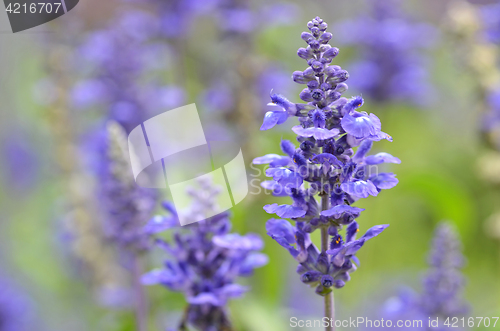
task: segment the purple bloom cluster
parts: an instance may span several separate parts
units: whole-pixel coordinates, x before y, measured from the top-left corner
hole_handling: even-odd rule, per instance
[[[149,235],[143,228],[150,218],[153,211],[156,206],[157,198],[155,191],[139,187],[135,182],[130,169],[126,132],[117,122],[109,122],[105,142],[106,152],[103,156],[99,185],[101,205],[105,212],[104,225],[106,235],[121,246],[134,251],[139,252],[149,248]]]
[[[441,223],[436,229],[428,261],[430,268],[423,280],[423,290],[420,295],[408,289],[401,292],[399,296],[388,301],[384,308],[385,318],[393,321],[394,326],[397,320],[404,320],[421,321],[424,328],[428,326],[429,317],[433,320],[439,316],[439,326],[426,329],[439,330],[448,330],[443,324],[448,318],[465,316],[470,308],[461,298],[461,293],[465,283],[465,279],[460,271],[466,261],[461,252],[461,244],[453,227],[447,223]],[[422,329],[417,327],[411,328],[405,327],[404,329]]]
[[[80,70],[84,79],[78,82],[71,93],[73,107],[81,109],[104,108],[108,118],[118,122],[129,132],[143,121],[152,116],[166,110],[180,106],[184,101],[184,91],[173,85],[164,85],[155,74],[159,69],[164,67],[164,63],[170,52],[169,48],[164,43],[157,41],[160,33],[159,19],[153,15],[139,10],[131,10],[121,14],[106,28],[89,33],[84,43],[80,46],[77,59]]]
[[[192,32],[194,24],[199,17],[204,16],[211,16],[217,24],[220,30],[229,33],[236,33],[247,34],[270,24],[278,24],[289,21],[289,18],[295,14],[296,8],[294,5],[285,3],[274,3],[260,6],[258,10],[254,9],[249,1],[227,0],[175,0],[167,2],[163,1],[151,0],[160,4],[160,10],[162,14],[161,30],[166,37],[177,39],[186,37]]]
[[[285,155],[270,154],[254,159],[253,164],[270,164],[265,174],[274,179],[263,182],[262,187],[273,191],[274,196],[290,196],[294,202],[290,205],[269,204],[263,208],[269,213],[294,220],[295,226],[282,219],[270,219],[266,226],[268,234],[287,250],[300,264],[297,270],[303,282],[315,286],[317,293],[323,295],[331,292],[332,287],[341,288],[350,277],[349,273],[355,270],[358,261],[355,254],[367,241],[381,233],[388,225],[381,225],[373,227],[357,240],[358,224],[355,220],[364,209],[352,206],[357,199],[378,195],[381,190],[393,188],[399,182],[392,173],[370,173],[380,163],[400,163],[399,159],[387,153],[367,155],[374,141],[393,138],[381,131],[381,121],[373,114],[357,111],[364,104],[361,96],[348,99],[340,96],[348,88],[345,82],[349,76],[346,70],[330,63],[340,50],[327,44],[333,35],[326,31],[327,25],[321,18],[317,17],[308,23],[309,32],[302,32],[302,38],[309,46],[298,49],[298,56],[308,61],[308,69],[293,72],[293,81],[306,85],[299,97],[307,103],[294,103],[279,94],[271,95],[272,104],[280,108],[266,113],[261,130],[266,130],[285,121],[291,116],[297,116],[301,125],[293,126],[293,130],[298,136],[299,148],[289,141],[283,140],[280,146]],[[309,234],[318,229],[322,231],[322,247],[321,251],[310,241]],[[339,233],[345,225],[346,229],[344,237]],[[316,195],[321,196],[321,206],[316,199]],[[352,151],[354,147],[358,147],[356,152]],[[324,245],[325,239],[330,244]]]
[[[500,3],[495,4],[487,5],[481,7],[481,13],[482,23],[484,27],[484,34],[486,39],[490,42],[500,45]]]
[[[430,267],[423,281],[424,289],[420,301],[421,308],[426,315],[431,316],[462,316],[468,312],[468,307],[460,298],[461,292],[465,284],[465,280],[460,271],[466,261],[461,252],[461,244],[454,229],[450,224],[442,223],[436,229],[428,262]]]
[[[359,49],[359,58],[352,66],[351,73],[353,77],[351,81],[362,94],[372,100],[379,102],[411,102],[417,105],[421,105],[426,103],[432,91],[428,78],[425,59],[422,54],[432,43],[435,33],[431,27],[424,23],[412,23],[401,11],[395,0],[374,0],[369,2],[372,7],[372,13],[353,20],[344,22],[339,25],[339,35],[343,43],[354,46]]]
[[[238,276],[250,276],[255,268],[261,267],[267,263],[267,255],[257,252],[263,248],[263,242],[259,235],[254,234],[240,235],[236,233],[230,233],[231,225],[228,212],[224,212],[217,215],[189,225],[179,228],[179,222],[175,208],[170,203],[165,203],[163,207],[171,213],[167,216],[155,216],[146,227],[146,232],[152,234],[168,230],[173,231],[171,240],[167,241],[160,239],[156,240],[157,245],[169,254],[170,258],[166,260],[162,269],[153,270],[143,276],[142,282],[147,285],[160,284],[173,291],[183,292],[189,305],[179,328],[183,329],[188,325],[204,331],[226,330],[230,325],[225,306],[228,300],[242,295],[249,289],[234,282]],[[193,199],[189,214],[193,217],[204,214],[215,206],[219,189],[214,187],[209,182],[200,181],[200,189],[193,189],[189,192]]]

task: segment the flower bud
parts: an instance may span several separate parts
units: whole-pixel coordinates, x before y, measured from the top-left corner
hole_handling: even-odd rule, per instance
[[[334,283],[334,278],[329,275],[323,275],[321,279],[321,285],[326,288],[332,287]]]
[[[311,67],[309,67],[303,71],[303,73],[304,77],[308,78],[313,79],[316,77],[314,71]]]
[[[330,32],[326,32],[324,33],[320,36],[319,41],[323,44],[325,44],[329,42],[332,37],[332,34]]]
[[[301,281],[304,283],[310,283],[319,281],[321,279],[321,275],[319,272],[315,271],[309,271],[301,275]]]
[[[323,58],[326,58],[331,60],[336,57],[339,53],[339,49],[335,47],[331,47],[323,53]]]
[[[303,40],[309,44],[311,42],[309,41],[315,40],[314,36],[310,33],[306,32],[302,32],[301,37]]]
[[[311,68],[317,73],[322,72],[324,68],[324,64],[319,61],[313,61],[311,64]]]
[[[311,94],[308,88],[302,90],[299,96],[302,101],[308,102],[313,101],[312,95]]]
[[[304,76],[302,71],[294,71],[292,75],[292,77],[293,81],[300,84],[304,84],[310,81],[311,80],[305,77]]]
[[[345,286],[345,282],[342,280],[335,280],[333,284],[334,287],[338,289],[339,289]]]
[[[335,87],[335,91],[341,93],[342,93],[348,90],[348,85],[344,83],[340,83]]]
[[[308,47],[307,49],[305,48],[299,48],[297,52],[297,54],[300,58],[307,59],[305,60],[312,58],[313,54],[312,50]]]
[[[331,84],[335,84],[346,81],[349,77],[349,75],[347,71],[343,70],[339,70],[332,75],[327,78],[327,82]]]

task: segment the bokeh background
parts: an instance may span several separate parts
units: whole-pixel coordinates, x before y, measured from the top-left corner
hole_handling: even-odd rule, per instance
[[[399,177],[399,186],[356,204],[366,210],[359,219],[361,231],[379,223],[392,225],[357,254],[362,264],[345,288],[335,291],[337,317],[377,316],[387,301],[403,286],[419,291],[433,232],[439,221],[447,220],[456,225],[467,261],[463,272],[467,280],[463,295],[471,307],[470,316],[500,316],[500,222],[495,215],[500,209],[500,144],[495,132],[496,112],[500,112],[500,97],[494,98],[500,69],[500,8],[494,0],[469,2],[420,0],[390,1],[198,1],[192,0],[110,1],[82,0],[74,10],[51,23],[12,35],[4,11],[0,16],[0,326],[3,331],[2,316],[16,315],[10,330],[135,330],[134,317],[127,291],[129,279],[119,257],[100,232],[105,216],[100,209],[97,141],[107,119],[118,121],[128,131],[145,119],[172,108],[194,102],[198,108],[208,137],[233,139],[241,143],[251,179],[261,178],[258,168],[249,166],[253,157],[278,152],[280,138],[294,139],[291,121],[272,131],[259,131],[271,89],[297,102],[301,87],[290,79],[292,72],[307,67],[295,52],[305,44],[299,37],[309,20],[319,14],[328,24],[333,35],[332,44],[341,49],[334,62],[350,72],[348,96],[362,94],[365,99],[365,110],[377,114],[394,142],[378,142],[374,148],[399,157],[403,162],[391,168]],[[289,330],[289,317],[321,318],[323,301],[298,279],[293,258],[265,234],[265,222],[269,217],[261,206],[281,200],[252,188],[251,194],[232,210],[234,227],[239,233],[254,232],[263,235],[270,262],[244,282],[253,288],[244,298],[230,302],[231,316],[237,330]],[[177,323],[186,304],[182,295],[158,286],[148,287],[150,330],[162,330]],[[162,262],[162,253],[155,250],[143,258],[147,271]],[[116,285],[108,294],[98,283],[104,281]],[[166,200],[169,192],[160,192]]]

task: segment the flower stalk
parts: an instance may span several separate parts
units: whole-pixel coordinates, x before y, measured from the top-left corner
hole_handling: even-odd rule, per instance
[[[280,94],[272,94],[270,104],[279,108],[266,113],[261,130],[266,130],[283,123],[290,117],[298,117],[300,124],[291,128],[297,135],[298,147],[288,140],[281,141],[281,148],[285,155],[271,154],[253,159],[253,164],[269,164],[265,174],[273,179],[262,183],[263,187],[272,191],[274,196],[290,196],[294,203],[281,205],[275,203],[264,206],[266,212],[277,215],[279,219],[269,219],[266,225],[267,233],[290,253],[299,264],[297,271],[302,282],[314,288],[317,294],[324,297],[325,307],[324,315],[330,321],[326,330],[334,330],[334,309],[333,290],[342,288],[360,263],[355,254],[368,240],[380,234],[389,225],[379,225],[371,228],[361,238],[356,239],[359,226],[355,220],[364,209],[352,206],[357,200],[378,195],[381,190],[393,188],[399,182],[392,173],[371,172],[380,163],[400,163],[399,159],[387,153],[368,155],[374,141],[385,139],[393,141],[389,135],[381,131],[381,121],[373,114],[357,111],[364,103],[361,97],[347,99],[341,96],[348,88],[345,82],[349,77],[348,72],[337,65],[329,65],[339,53],[338,49],[328,44],[333,35],[327,31],[327,24],[318,16],[307,24],[309,32],[303,32],[300,37],[308,44],[307,48],[299,48],[297,55],[307,61],[308,67],[303,71],[295,71],[291,77],[297,83],[307,85],[298,96],[306,103],[293,103]],[[310,234],[320,229],[321,245],[320,249],[311,241]],[[291,219],[296,225],[290,224],[286,219]],[[345,228],[345,235],[340,234]]]

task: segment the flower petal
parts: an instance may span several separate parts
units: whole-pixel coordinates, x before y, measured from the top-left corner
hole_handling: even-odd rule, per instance
[[[361,239],[368,240],[379,235],[382,232],[390,225],[388,224],[384,224],[386,225],[378,225],[371,228],[363,235]]]
[[[284,218],[296,218],[304,216],[306,213],[306,211],[299,207],[283,204],[285,205],[279,205],[275,204],[269,205],[264,206],[264,210],[269,213],[276,213],[279,217]]]
[[[275,126],[275,125],[284,123],[288,117],[288,115],[286,111],[267,111],[265,115],[262,126],[261,126],[260,130],[267,130]]]
[[[288,196],[288,195],[287,191],[284,186],[273,180],[268,180],[270,181],[265,181],[261,182],[261,187],[265,188],[264,189],[272,191],[273,196]]]
[[[262,267],[262,266],[266,265],[269,261],[269,259],[267,255],[262,253],[255,252],[248,255],[243,262],[242,265],[240,269],[245,270],[251,270]]]
[[[315,161],[316,161],[322,164],[328,163],[330,165],[336,166],[340,168],[341,168],[345,165],[340,161],[333,155],[329,153],[323,153],[315,156],[310,160]]]
[[[297,173],[286,168],[281,167],[279,168],[271,168],[266,170],[266,175],[273,177],[273,179],[281,185],[287,187],[293,188],[297,188],[301,186],[303,182],[303,178]]]
[[[378,191],[374,184],[370,181],[357,180],[359,181],[349,182],[341,184],[341,189],[345,192],[351,195],[361,198],[367,198],[369,195],[376,196],[378,195]]]
[[[353,136],[358,139],[367,138],[371,136],[376,136],[380,131],[380,120],[373,114],[368,115],[364,113],[353,112],[353,114],[347,114],[342,118],[341,123],[342,128],[349,134]]]
[[[169,278],[170,274],[170,273],[165,270],[161,269],[155,269],[141,276],[141,283],[144,285],[151,285],[162,284],[165,280]]]
[[[339,130],[335,128],[330,130],[324,128],[314,127],[308,128],[304,128],[300,125],[296,125],[291,129],[298,135],[304,137],[313,137],[317,140],[324,140],[332,138],[337,135],[338,135],[340,131]]]
[[[231,233],[229,234],[214,236],[211,241],[216,245],[223,248],[241,250],[259,250],[263,248],[263,242],[259,235],[250,233],[244,236],[236,233]]]
[[[276,154],[268,154],[263,156],[255,158],[252,162],[254,164],[269,164],[273,167],[280,167],[285,166],[289,164],[290,159],[288,156],[284,156]]]
[[[192,297],[187,299],[188,303],[194,305],[201,305],[208,304],[214,306],[219,306],[224,304],[215,294],[208,292],[203,292],[196,295],[198,296]]]
[[[347,205],[338,205],[334,207],[327,210],[322,211],[321,214],[323,216],[332,216],[337,219],[339,218],[345,213],[352,215],[359,216],[360,213],[366,209],[364,209]]]
[[[144,232],[148,234],[155,234],[176,227],[180,226],[179,219],[178,221],[177,217],[171,216],[163,216],[157,215],[152,218],[144,227]]]
[[[352,161],[358,163],[362,161],[367,153],[369,152],[373,144],[374,143],[370,140],[363,140],[360,145],[356,152],[356,153],[352,159]]]
[[[387,153],[382,152],[377,154],[368,156],[365,159],[365,163],[369,165],[372,165],[384,163],[391,163],[400,164],[401,160],[398,158],[391,155]]]
[[[395,177],[396,175],[392,173],[380,173],[380,174],[370,177],[370,181],[379,189],[390,189],[396,186],[399,182],[397,178]]]
[[[292,244],[292,245],[296,243],[295,236],[295,230],[293,226],[288,221],[280,219],[269,219],[266,224],[266,228],[267,234],[273,237],[284,237],[288,244]]]

